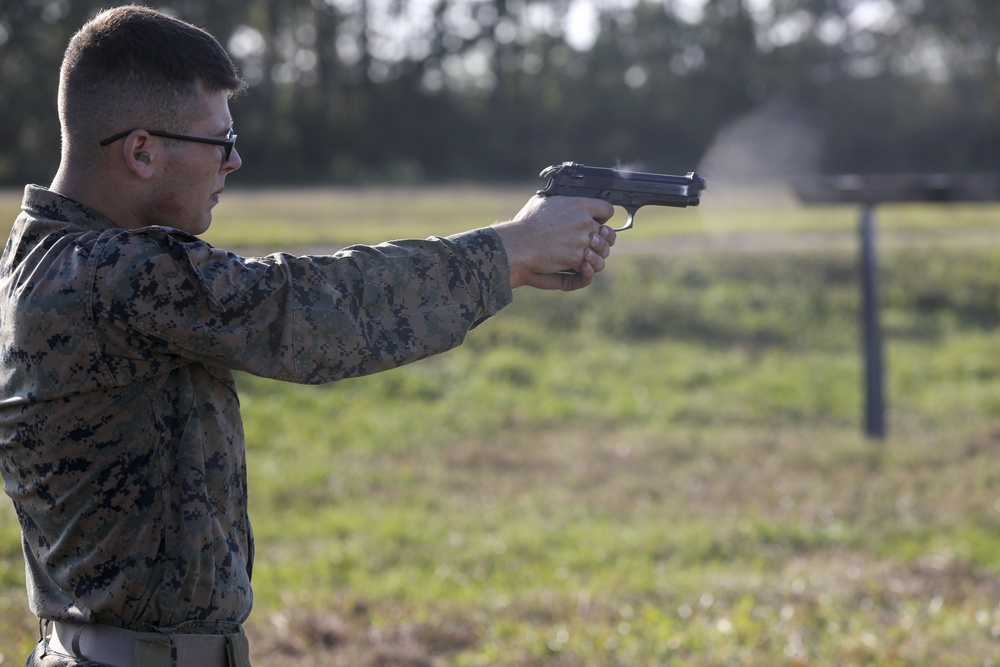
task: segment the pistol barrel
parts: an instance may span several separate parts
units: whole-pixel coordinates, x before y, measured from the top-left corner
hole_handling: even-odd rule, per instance
[[[706,187],[705,180],[692,171],[683,176],[629,171],[600,167],[594,167],[572,162],[566,162],[546,168],[539,176],[549,179],[546,187],[537,192],[544,195],[561,194],[565,195],[600,198],[627,208],[637,208],[644,205],[657,205],[677,207],[699,206],[701,193]]]

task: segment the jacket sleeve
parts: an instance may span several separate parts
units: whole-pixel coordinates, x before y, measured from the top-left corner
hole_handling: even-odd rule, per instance
[[[117,382],[124,384],[195,360],[277,379],[303,383],[319,383],[384,371],[461,345],[468,332],[512,301],[511,283],[502,242],[493,230],[486,228],[445,238],[399,241],[372,246],[351,246],[331,255],[303,256],[280,254],[247,259],[214,247],[193,236],[167,229],[148,229],[119,234],[98,253],[94,270],[93,310],[103,356]]]

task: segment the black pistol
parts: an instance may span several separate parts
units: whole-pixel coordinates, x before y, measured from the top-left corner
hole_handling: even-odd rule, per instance
[[[706,181],[692,171],[683,176],[626,171],[609,168],[595,167],[572,162],[564,162],[547,168],[540,173],[540,177],[549,179],[546,187],[536,192],[540,195],[556,195],[598,198],[624,208],[629,216],[625,225],[615,231],[622,231],[632,227],[636,211],[644,205],[655,205],[677,207],[699,206],[701,193],[706,187]]]

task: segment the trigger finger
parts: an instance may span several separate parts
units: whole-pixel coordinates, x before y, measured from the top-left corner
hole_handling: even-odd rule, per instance
[[[614,206],[609,202],[602,199],[598,199],[594,198],[590,211],[594,220],[600,224],[603,224],[612,218],[615,213]]]

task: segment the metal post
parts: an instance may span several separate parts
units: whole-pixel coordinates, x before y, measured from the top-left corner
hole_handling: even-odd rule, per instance
[[[885,435],[885,420],[882,339],[879,312],[877,261],[875,242],[874,204],[864,204],[862,211],[860,233],[861,237],[862,307],[862,329],[865,372],[865,434],[872,438],[882,439]]]

